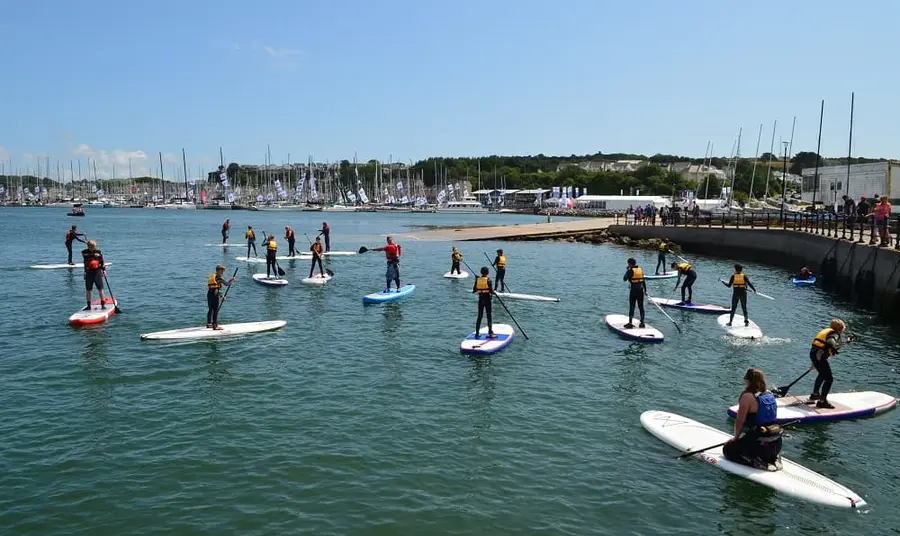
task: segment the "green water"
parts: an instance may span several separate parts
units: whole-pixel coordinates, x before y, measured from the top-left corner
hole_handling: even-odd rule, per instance
[[[798,501],[696,461],[675,462],[675,451],[640,428],[639,414],[649,408],[673,411],[728,431],[725,409],[736,400],[745,367],[763,367],[773,384],[784,385],[806,370],[809,340],[833,315],[845,318],[859,339],[835,360],[835,391],[868,390],[899,393],[895,334],[863,311],[855,311],[815,289],[794,289],[786,272],[751,263],[746,270],[760,291],[777,296],[777,302],[750,297],[751,315],[768,336],[762,343],[740,344],[724,338],[713,316],[671,312],[685,330],[681,337],[657,310],[648,308],[648,321],[668,336],[664,345],[630,344],[605,329],[603,314],[625,311],[624,259],[632,253],[652,271],[653,254],[616,247],[544,242],[457,243],[473,269],[486,264],[483,254],[503,246],[509,261],[507,281],[513,291],[561,297],[561,303],[506,302],[527,334],[491,358],[460,356],[457,345],[474,327],[472,280],[454,281],[440,277],[449,269],[450,243],[403,239],[402,281],[418,285],[414,296],[388,305],[364,305],[360,297],[383,288],[384,256],[374,253],[331,260],[336,277],[322,289],[298,284],[308,273],[308,261],[282,262],[291,285],[273,290],[253,283],[248,265],[234,260],[245,248],[216,249],[222,219],[232,218],[232,242],[239,242],[246,224],[281,235],[286,222],[294,226],[301,241],[326,218],[332,226],[334,251],[381,245],[385,234],[418,231],[409,225],[536,222],[540,218],[517,216],[399,215],[93,209],[85,218],[66,218],[64,209],[0,209],[0,268],[5,276],[0,323],[0,534],[118,535],[123,534],[387,534],[889,534],[900,526],[896,463],[897,411],[870,419],[797,428],[785,442],[784,455],[855,490],[872,506],[866,513],[832,509]],[[97,329],[72,329],[67,317],[84,304],[81,271],[28,269],[31,264],[65,262],[64,232],[73,222],[85,229],[112,263],[108,278],[124,312]],[[220,322],[286,319],[284,330],[227,341],[162,344],[139,341],[140,333],[201,325],[205,322],[205,280],[216,264],[241,267]],[[694,301],[727,304],[728,290],[715,280],[730,273],[729,261],[689,256],[699,272]],[[651,282],[651,292],[666,295],[674,281]],[[810,392],[812,374],[791,389],[796,395]],[[496,321],[510,322],[495,305]]]

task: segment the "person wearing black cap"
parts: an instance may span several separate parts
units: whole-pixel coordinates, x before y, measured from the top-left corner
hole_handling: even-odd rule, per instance
[[[862,236],[864,227],[870,210],[870,206],[865,196],[861,196],[859,202],[856,207],[857,221],[860,226],[860,236],[858,241],[857,239],[857,243],[864,243]]]

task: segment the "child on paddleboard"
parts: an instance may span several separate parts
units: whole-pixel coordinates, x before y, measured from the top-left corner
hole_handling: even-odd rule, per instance
[[[245,238],[247,241],[247,257],[250,258],[250,251],[252,247],[254,256],[254,257],[258,255],[256,248],[255,242],[256,236],[254,231],[251,225],[248,225],[248,229],[245,233]]]
[[[692,287],[697,278],[697,274],[689,263],[685,262],[680,263],[672,262],[670,266],[678,271],[678,278],[676,282],[676,290],[681,280],[682,276],[684,276],[685,280],[682,286],[681,298],[682,298],[678,305],[682,305],[692,303]],[[685,298],[685,294],[687,294],[687,299]]]
[[[225,328],[219,327],[217,321],[220,304],[220,289],[224,286],[231,286],[235,280],[233,276],[227,283],[224,278],[225,266],[220,264],[216,266],[216,271],[208,276],[208,291],[207,295],[208,309],[206,327],[217,330],[221,330]]]
[[[646,286],[642,269],[637,264],[635,258],[629,258],[627,261],[627,270],[622,280],[630,283],[629,298],[629,318],[628,323],[623,327],[626,329],[633,329],[632,319],[634,314],[636,304],[639,308],[640,318],[639,328],[645,328],[645,313],[643,299],[647,292]]]
[[[846,329],[845,323],[839,319],[832,319],[828,328],[820,331],[813,340],[809,355],[811,363],[810,370],[816,369],[818,374],[814,381],[813,392],[810,396],[807,403],[816,402],[816,408],[833,409],[833,405],[828,402],[827,398],[833,383],[833,377],[829,361],[831,357],[839,353],[841,346],[841,335]],[[846,341],[850,344],[851,340],[849,336]]]
[[[497,288],[501,290],[501,292],[506,292],[505,281],[506,263],[506,259],[502,249],[499,249],[495,251],[497,254],[492,264],[496,269],[496,282]]]
[[[745,326],[749,326],[749,320],[747,308],[747,295],[746,290],[748,286],[755,292],[757,291],[747,276],[742,273],[742,264],[734,264],[734,272],[727,283],[723,281],[723,284],[727,287],[733,288],[732,302],[729,321],[726,325],[730,327],[732,323],[738,303],[740,303],[743,313]]]
[[[482,267],[480,271],[481,275],[476,277],[472,292],[478,294],[478,309],[475,334],[476,338],[480,336],[480,329],[483,315],[486,315],[489,332],[487,337],[492,339],[498,337],[493,333],[492,320],[492,297],[494,290],[491,280],[489,278],[490,269],[487,267]]]
[[[460,265],[462,258],[462,254],[458,250],[456,246],[452,246],[451,259],[451,267],[450,274],[461,274]]]

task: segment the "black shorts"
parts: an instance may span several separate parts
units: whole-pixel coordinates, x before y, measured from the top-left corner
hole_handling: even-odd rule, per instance
[[[85,287],[87,291],[92,291],[95,285],[98,291],[103,290],[103,276],[101,270],[95,270],[93,271],[85,271],[84,279],[85,281]]]

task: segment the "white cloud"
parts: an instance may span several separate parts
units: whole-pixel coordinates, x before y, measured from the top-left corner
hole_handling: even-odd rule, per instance
[[[291,70],[297,67],[300,59],[304,55],[304,51],[294,48],[282,48],[253,41],[248,44],[217,40],[212,43],[218,47],[232,51],[241,53],[260,54],[266,57],[271,66],[280,69],[287,70]]]

